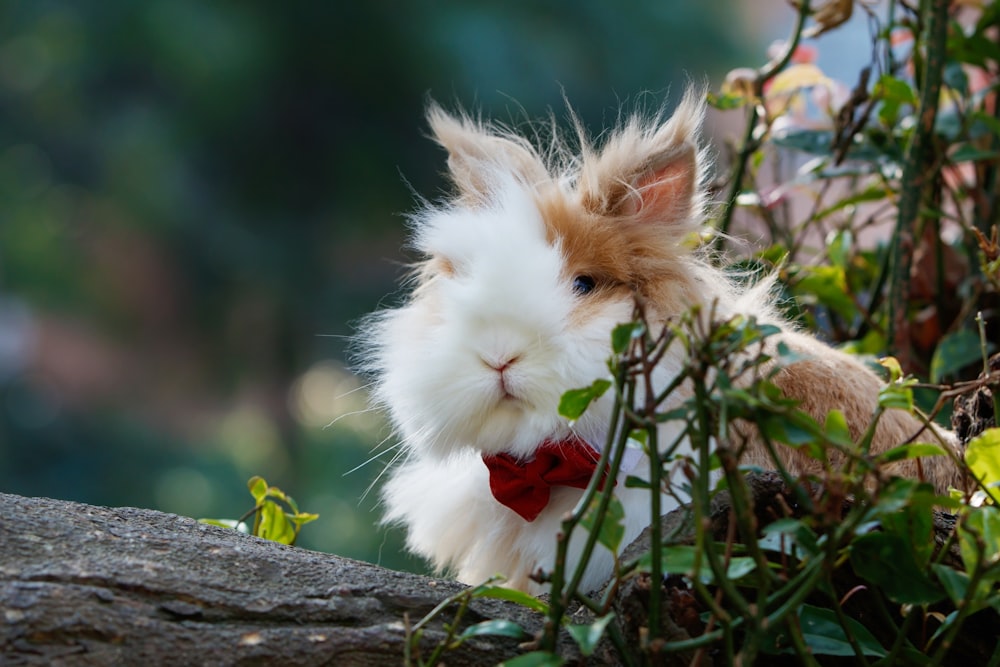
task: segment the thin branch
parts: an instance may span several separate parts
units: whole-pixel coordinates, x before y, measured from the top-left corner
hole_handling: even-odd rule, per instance
[[[751,155],[760,148],[762,138],[754,136],[759,116],[759,108],[762,103],[764,85],[789,63],[801,39],[810,10],[810,0],[801,0],[797,17],[785,50],[777,57],[759,69],[753,83],[754,100],[751,106],[741,149],[735,164],[729,191],[718,227],[720,233],[714,241],[716,248],[728,232],[731,225],[737,199],[742,187],[747,165]]]
[[[889,344],[905,370],[912,370],[911,348],[907,315],[911,266],[917,226],[929,185],[934,181],[935,172],[930,168],[935,159],[934,142],[934,131],[943,77],[950,0],[926,0],[930,6],[924,37],[926,51],[917,124],[906,152],[903,169],[898,217],[889,257]]]

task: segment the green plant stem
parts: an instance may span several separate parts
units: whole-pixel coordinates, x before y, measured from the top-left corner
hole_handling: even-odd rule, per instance
[[[656,640],[663,636],[663,629],[660,617],[662,606],[662,552],[663,544],[661,516],[662,512],[662,475],[663,471],[656,418],[656,413],[659,401],[654,392],[652,378],[656,363],[662,354],[657,354],[656,360],[644,353],[644,340],[633,341],[633,349],[637,349],[642,367],[645,403],[644,425],[647,436],[648,454],[650,466],[650,510],[651,514],[650,537],[651,564],[650,571],[650,598],[648,622],[650,644],[656,645]],[[664,352],[673,340],[666,330],[660,341]]]
[[[592,528],[588,534],[580,560],[575,569],[566,590],[569,596],[575,593],[584,574],[592,552],[598,541],[601,527],[613,494],[614,483],[607,483],[597,496],[600,476],[595,475],[583,496],[572,513],[575,527],[590,508],[594,497],[599,497],[597,506],[594,511],[595,520]],[[615,418],[608,436],[618,436],[606,446],[598,465],[608,465],[608,480],[613,480],[617,478],[628,442],[630,430],[628,419]],[[617,399],[624,404],[631,404],[634,400],[635,392],[634,381],[622,379],[625,385],[624,399]]]
[[[783,599],[785,600],[775,612],[766,616],[762,621],[763,627],[772,627],[783,620],[786,615],[795,611],[813,591],[823,573],[820,560],[808,562],[800,574],[788,581],[783,587],[772,594],[761,608],[765,609]],[[728,628],[711,631],[690,639],[670,642],[664,648],[671,652],[682,652],[705,647],[726,637],[726,633],[743,626],[746,621],[745,617],[729,618],[727,613],[722,609],[720,619],[729,625]],[[692,582],[698,588],[699,581],[696,576]],[[710,607],[714,607],[714,600],[706,600]],[[701,590],[707,591],[702,583]]]
[[[715,247],[719,247],[723,238],[729,233],[738,198],[742,188],[748,162],[752,154],[759,149],[761,143],[759,139],[755,139],[754,135],[759,117],[758,112],[758,105],[755,103],[751,105],[741,149],[735,163],[729,193],[726,198],[721,218],[718,227],[720,233],[713,242]]]
[[[662,637],[663,629],[660,617],[662,606],[662,584],[663,580],[662,565],[662,536],[661,509],[662,463],[660,459],[658,432],[655,422],[647,429],[650,463],[650,500],[651,508],[650,547],[651,551],[649,625],[650,640],[654,641]]]
[[[766,604],[775,576],[771,571],[769,562],[760,547],[757,537],[756,519],[753,513],[753,502],[745,480],[739,471],[734,458],[729,452],[718,452],[728,484],[730,493],[730,515],[734,518],[748,554],[755,560],[757,585],[756,606],[748,606],[750,612],[767,610]],[[747,642],[754,649],[748,659],[751,664],[759,645],[758,641]],[[753,630],[762,632],[766,630],[766,626],[755,622]]]
[[[835,594],[831,598],[833,610],[857,659],[862,666],[866,667],[870,664],[864,652],[850,628],[847,616]],[[832,573],[828,572],[826,577],[827,585],[831,591],[835,591],[832,577]]]
[[[801,576],[803,581],[795,583],[794,588],[786,585],[785,590],[792,589],[792,593],[784,603],[777,609],[765,618],[765,627],[772,627],[783,620],[787,615],[796,611],[814,591],[817,584],[824,574],[824,561],[816,558],[807,563],[806,567]]]
[[[816,660],[805,641],[801,631],[801,626],[797,617],[793,620],[788,620],[787,624],[789,631],[788,633],[792,643],[792,646],[802,664],[812,666],[818,667],[819,663]]]
[[[941,664],[959,632],[967,617],[976,610],[973,601],[979,587],[990,567],[982,565],[991,557],[986,554],[986,546],[981,536],[977,535],[976,543],[977,551],[976,566],[970,575],[963,599],[956,604],[956,615],[950,626],[944,634],[934,652],[931,667]]]
[[[632,652],[627,644],[619,626],[616,622],[613,621],[607,625],[607,631],[609,639],[615,648],[622,663],[623,667],[634,667],[635,663],[632,657]]]
[[[617,477],[627,440],[628,430],[621,425],[624,406],[631,405],[634,398],[634,383],[627,381],[628,368],[626,363],[619,363],[615,376],[616,395],[608,437],[597,464],[597,469],[573,511],[562,523],[560,536],[558,537],[555,561],[550,581],[550,607],[540,644],[541,649],[555,653],[558,641],[558,633],[570,601],[574,596],[599,535],[601,521],[606,513],[614,487],[611,481]],[[573,532],[595,497],[602,477],[599,471],[604,470],[610,464],[608,479],[595,518],[595,524],[589,533],[580,559],[567,586],[566,575],[568,546]]]
[[[915,231],[918,225],[922,203],[929,194],[928,190],[935,177],[931,166],[934,162],[934,130],[943,76],[950,0],[924,0],[921,4],[921,14],[925,19],[926,26],[923,39],[926,50],[917,123],[906,151],[902,174],[898,218],[890,249],[888,342],[904,370],[911,371],[913,366],[907,316],[912,255],[916,241]]]
[[[417,661],[418,665],[431,664],[437,664],[437,660],[453,639],[455,630],[471,599],[474,589],[466,589],[446,598],[437,605],[429,612],[415,625],[411,627],[407,626],[407,640],[404,646],[404,666],[409,667],[413,664],[412,659],[414,648],[418,648],[419,642],[424,627],[448,607],[456,602],[460,603],[460,607],[456,614],[454,622],[450,625],[445,639],[436,647],[429,661],[425,662],[418,657]]]
[[[756,519],[753,513],[753,501],[750,495],[745,479],[739,470],[733,457],[730,452],[720,452],[720,456],[729,486],[731,509],[742,537],[746,542],[745,546],[749,555],[753,558],[757,565],[758,577],[758,587],[761,592],[760,597],[765,597],[769,592],[773,579],[770,575],[769,561],[755,538],[757,532]]]
[[[594,510],[595,522],[588,534],[580,559],[564,592],[564,598],[575,594],[582,579],[594,548],[597,544],[602,523],[607,513],[613,493],[614,485],[611,481],[615,479],[620,468],[629,435],[629,428],[623,425],[619,430],[619,437],[613,449],[608,477],[608,481],[598,497],[598,504]],[[589,507],[590,503],[584,506],[581,502],[573,514],[574,528]],[[630,384],[628,393],[630,401],[634,395],[634,387]]]
[[[805,24],[810,12],[810,0],[801,0],[795,24],[785,49],[782,54],[758,70],[753,85],[755,99],[751,105],[741,149],[735,164],[729,191],[718,226],[721,233],[713,242],[717,248],[723,237],[729,232],[737,200],[742,188],[748,162],[751,156],[760,148],[762,138],[754,136],[759,116],[758,109],[762,103],[764,85],[789,63],[801,39]]]
[[[698,407],[697,414],[697,444],[700,463],[699,468],[698,493],[694,494],[694,505],[696,509],[697,545],[699,554],[705,557],[714,576],[716,584],[737,609],[751,624],[750,635],[755,636],[760,630],[759,620],[750,604],[727,575],[727,569],[722,563],[714,546],[714,538],[710,535],[706,535],[706,518],[709,526],[710,495],[709,491],[711,484],[709,466],[712,432],[708,411],[710,405],[709,394],[704,373],[692,373],[692,383],[694,387],[695,403]],[[755,646],[755,642],[748,641],[744,643]],[[696,560],[696,573],[700,569]]]

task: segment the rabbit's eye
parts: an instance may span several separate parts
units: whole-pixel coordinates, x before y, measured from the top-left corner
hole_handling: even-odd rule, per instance
[[[596,285],[595,280],[590,276],[582,275],[576,277],[573,282],[573,289],[576,294],[581,295],[585,295],[593,291]]]

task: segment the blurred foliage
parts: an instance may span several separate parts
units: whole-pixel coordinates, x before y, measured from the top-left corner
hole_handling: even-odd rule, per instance
[[[714,77],[741,59],[731,3],[637,2],[378,2],[245,2],[8,0],[0,4],[0,463],[0,490],[111,505],[132,504],[193,515],[233,516],[243,509],[243,479],[262,470],[322,516],[302,538],[302,545],[406,568],[397,534],[376,531],[375,492],[359,503],[385,462],[359,467],[388,432],[372,415],[351,415],[364,409],[364,393],[342,364],[350,323],[395,288],[404,227],[398,213],[412,209],[411,189],[431,198],[440,187],[437,149],[423,135],[422,111],[427,94],[512,120],[564,113],[564,93],[588,126],[605,127],[635,91],[652,90],[651,105],[685,78]]]
[[[717,226],[723,231],[755,236],[764,248],[751,260],[757,268],[778,268],[786,294],[795,298],[795,318],[853,352],[896,355],[904,371],[938,384],[976,376],[1000,339],[1000,278],[997,259],[997,190],[1000,126],[996,102],[997,72],[995,33],[1000,15],[994,3],[946,3],[941,20],[931,22],[926,4],[845,2],[816,2],[815,32],[797,31],[764,68],[733,70],[712,102],[719,108],[744,114],[746,131],[742,143],[731,150],[737,157]],[[819,67],[825,37],[811,42],[805,36],[840,30],[839,18],[825,25],[819,15],[834,5],[867,21],[870,60],[856,71],[834,75]],[[934,407],[934,393],[918,392],[917,399],[928,412]],[[951,406],[944,405],[934,412],[945,423]]]
[[[256,504],[239,519],[221,519],[203,518],[198,520],[206,524],[233,529],[265,539],[291,545],[295,544],[302,526],[318,519],[318,514],[301,512],[293,498],[278,488],[267,484],[266,480],[259,476],[253,476],[246,484]],[[245,522],[251,515],[255,518],[251,528]]]

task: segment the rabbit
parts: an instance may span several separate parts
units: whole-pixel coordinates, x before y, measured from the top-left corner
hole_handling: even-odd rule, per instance
[[[414,287],[402,305],[375,313],[364,323],[363,370],[374,376],[373,401],[389,413],[400,443],[382,492],[386,521],[406,527],[408,548],[472,585],[501,574],[507,586],[538,594],[546,589],[532,574],[552,568],[561,520],[576,505],[588,476],[557,483],[528,498],[497,471],[531,464],[543,456],[594,460],[606,442],[613,403],[612,391],[599,398],[572,425],[557,412],[561,394],[608,375],[611,329],[632,319],[636,294],[645,302],[650,322],[667,322],[698,303],[721,319],[743,314],[781,329],[773,338],[800,354],[802,360],[780,370],[772,381],[821,421],[833,407],[844,411],[854,438],[865,432],[883,382],[861,362],[793,326],[778,313],[767,280],[753,288],[739,287],[689,240],[701,230],[706,214],[707,153],[699,144],[705,95],[692,86],[671,116],[628,116],[597,145],[577,126],[578,146],[556,136],[540,147],[509,129],[431,104],[427,116],[434,139],[448,152],[447,173],[456,191],[445,202],[425,205],[411,217],[414,248],[424,257],[414,270]],[[614,493],[625,509],[623,546],[651,523],[649,490],[625,486],[625,476],[649,476],[647,456],[630,449],[616,481]],[[875,452],[898,445],[922,430],[921,422],[904,411],[891,410],[881,420],[872,445]],[[590,560],[580,589],[595,590],[611,575],[615,556],[600,546]],[[958,478],[945,456],[923,462],[923,473],[942,490]],[[654,372],[659,387],[677,375],[685,359],[674,345]],[[743,464],[770,466],[768,457],[752,436]],[[817,463],[782,447],[790,471],[806,472]],[[571,562],[579,558],[583,537],[576,530],[568,548]],[[660,442],[671,442],[680,435],[678,425],[667,422]],[[674,495],[665,494],[663,513],[678,506]],[[904,461],[900,473],[919,475],[912,461]],[[957,449],[953,435],[941,430],[939,438]],[[693,454],[684,443],[679,453]]]

